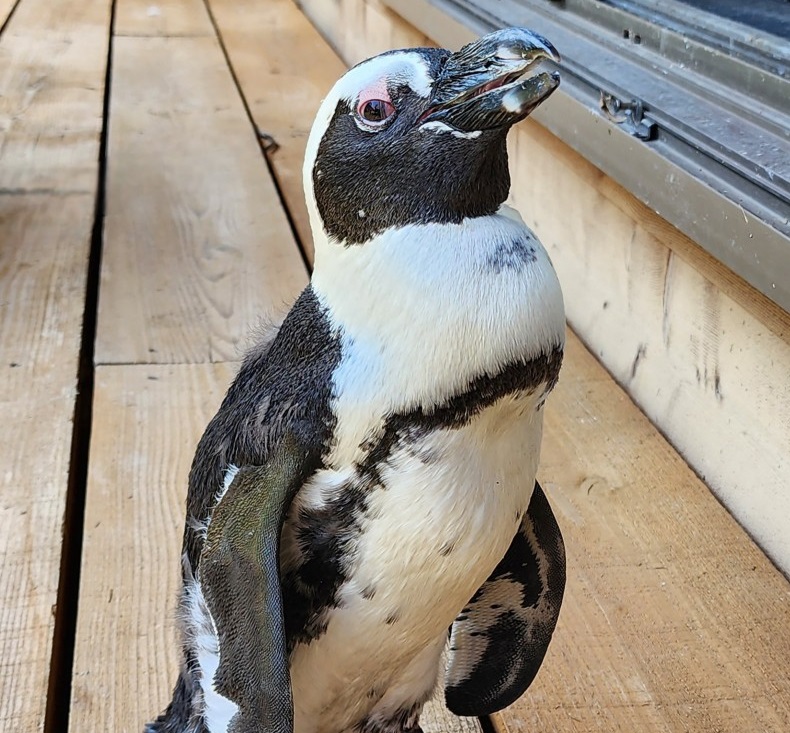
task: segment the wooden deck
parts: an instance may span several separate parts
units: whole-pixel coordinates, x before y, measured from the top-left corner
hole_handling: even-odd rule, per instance
[[[0,731],[136,731],[166,703],[177,665],[173,615],[187,470],[196,441],[224,393],[252,327],[283,312],[306,281],[311,249],[299,175],[302,151],[319,99],[344,66],[289,0],[0,0],[0,417],[3,427],[0,485]],[[541,475],[567,540],[569,575],[566,603],[544,668],[527,696],[493,720],[499,732],[786,733],[790,730],[790,586],[572,334],[560,385],[549,403]],[[425,726],[427,731],[479,730],[478,722],[453,719],[436,704]],[[280,148],[263,155],[272,137]]]

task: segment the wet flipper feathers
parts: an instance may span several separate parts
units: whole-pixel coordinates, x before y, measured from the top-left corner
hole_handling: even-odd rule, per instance
[[[477,716],[493,713],[513,703],[531,684],[543,660],[557,622],[565,586],[565,552],[561,533],[542,489],[536,482],[527,513],[505,556],[453,624],[451,632],[450,652],[445,691],[447,707],[456,715]]]
[[[289,433],[264,466],[242,466],[213,512],[199,563],[199,582],[218,633],[220,659],[214,682],[217,692],[235,703],[240,709],[230,722],[228,733],[290,733],[293,729],[293,712],[279,572],[279,538],[285,515],[292,500],[306,479],[317,467],[319,458]]]

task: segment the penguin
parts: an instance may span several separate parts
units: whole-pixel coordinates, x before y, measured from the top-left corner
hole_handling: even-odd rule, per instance
[[[250,351],[198,445],[189,477],[179,610],[183,636],[183,662],[170,705],[146,730],[158,733],[418,733],[421,708],[442,683],[448,709],[459,716],[486,715],[509,705],[525,691],[541,666],[557,621],[566,582],[563,538],[537,477],[545,400],[558,378],[563,354],[565,319],[561,287],[545,249],[515,211],[504,205],[510,186],[506,140],[508,131],[558,88],[559,75],[534,68],[541,60],[560,60],[549,41],[524,28],[508,28],[482,37],[456,52],[421,47],[384,53],[349,69],[323,100],[308,140],[303,181],[316,248],[313,276],[276,331]]]

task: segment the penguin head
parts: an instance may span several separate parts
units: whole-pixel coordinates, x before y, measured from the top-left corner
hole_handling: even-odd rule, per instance
[[[527,29],[509,28],[486,35],[455,53],[443,49],[421,48],[387,52],[354,66],[336,83],[320,107],[308,141],[304,170],[304,184],[315,240],[348,246],[365,244],[387,229],[413,224],[454,223],[495,212],[508,195],[510,185],[505,138],[511,126],[527,116],[559,86],[559,74],[543,72],[523,79],[524,74],[542,59],[560,60],[551,43]]]

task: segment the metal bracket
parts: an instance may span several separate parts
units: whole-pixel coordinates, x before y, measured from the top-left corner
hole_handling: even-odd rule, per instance
[[[655,123],[644,117],[644,106],[641,100],[635,99],[628,101],[623,101],[611,94],[600,91],[600,107],[605,117],[611,121],[619,125],[630,134],[642,140],[648,141],[654,138],[656,127]]]

